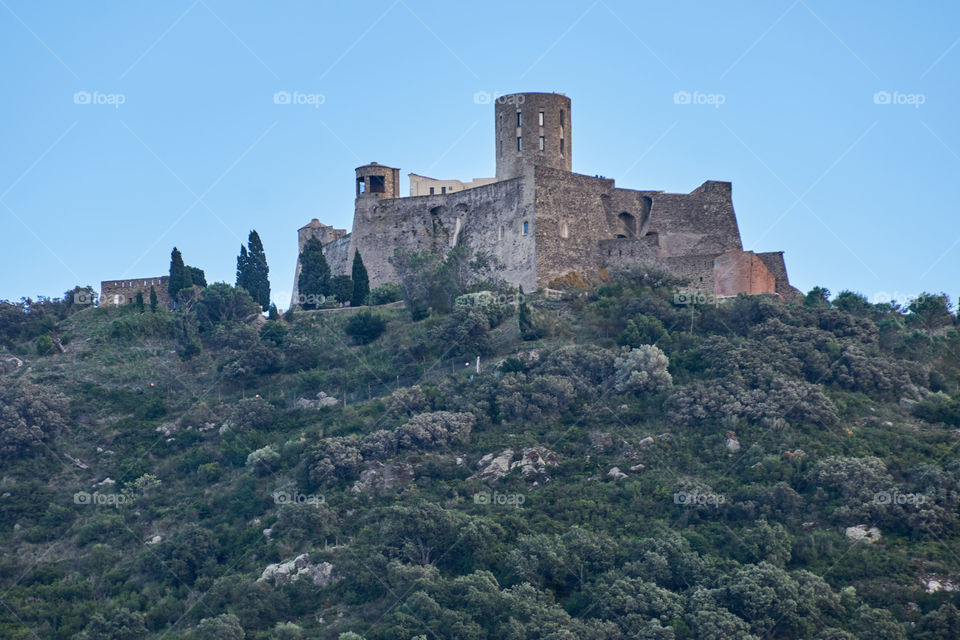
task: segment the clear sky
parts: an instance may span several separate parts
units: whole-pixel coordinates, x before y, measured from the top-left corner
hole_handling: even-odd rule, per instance
[[[468,2],[409,0],[346,2],[187,0],[144,2],[0,0],[0,298],[59,294],[77,284],[99,286],[100,280],[164,275],[174,245],[212,281],[234,281],[236,256],[250,229],[257,229],[265,245],[273,289],[281,308],[289,299],[296,257],[296,230],[313,218],[348,230],[352,223],[355,167],[373,160],[401,168],[403,196],[407,194],[406,172],[460,180],[494,175],[493,110],[485,94],[556,90],[572,98],[573,171],[615,178],[619,187],[688,192],[707,179],[730,180],[745,248],[761,251],[784,250],[791,281],[804,292],[816,285],[862,292],[873,300],[943,291],[957,299],[960,256],[957,179],[960,174],[960,6],[955,2],[773,0],[762,2],[639,2],[623,0]],[[273,96],[284,90],[300,104],[277,104]]]

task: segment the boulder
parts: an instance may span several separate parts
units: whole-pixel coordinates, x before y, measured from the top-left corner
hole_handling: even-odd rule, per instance
[[[308,553],[304,553],[287,562],[270,564],[266,567],[258,581],[263,582],[270,582],[276,585],[284,584],[301,579],[310,579],[316,586],[326,586],[337,580],[333,576],[333,565],[327,562],[322,562],[318,564],[312,564]]]

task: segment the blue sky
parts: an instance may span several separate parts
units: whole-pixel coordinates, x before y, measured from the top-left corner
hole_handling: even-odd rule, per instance
[[[573,99],[573,171],[614,178],[621,187],[688,192],[707,179],[730,180],[744,246],[759,251],[784,250],[791,280],[804,291],[816,285],[859,291],[874,300],[943,291],[957,299],[960,237],[955,186],[960,172],[959,74],[960,5],[946,2],[829,2],[818,0],[751,2],[638,2],[615,0],[457,3],[414,0],[343,2],[184,0],[151,3],[0,0],[0,141],[0,298],[59,294],[76,284],[166,274],[174,244],[213,281],[233,281],[238,246],[254,228],[264,239],[275,297],[288,300],[296,257],[296,229],[315,217],[339,227],[351,228],[355,167],[373,160],[401,168],[405,196],[407,172],[461,179],[494,175],[493,108],[476,94],[558,90]],[[297,92],[302,104],[275,104],[277,91]]]

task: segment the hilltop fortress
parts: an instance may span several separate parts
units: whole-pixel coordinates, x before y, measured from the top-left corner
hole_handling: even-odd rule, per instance
[[[801,293],[789,284],[782,252],[755,253],[743,249],[728,182],[708,181],[687,194],[618,188],[612,179],[572,173],[572,115],[570,98],[558,93],[517,93],[495,99],[496,177],[463,182],[409,174],[410,196],[400,197],[400,170],[373,162],[356,169],[356,198],[352,232],[332,228],[315,219],[299,230],[299,252],[311,237],[319,239],[333,274],[350,274],[353,254],[359,250],[368,271],[371,288],[397,279],[389,260],[397,247],[444,253],[458,244],[493,255],[504,265],[500,276],[528,291],[549,287],[550,282],[573,272],[586,275],[597,270],[643,264],[656,266],[687,278],[692,289],[719,297],[769,293],[792,299]],[[301,269],[298,261],[294,283],[293,304],[299,300],[297,281]]]

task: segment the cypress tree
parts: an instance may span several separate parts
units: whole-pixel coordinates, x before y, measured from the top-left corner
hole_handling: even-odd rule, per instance
[[[311,238],[305,246],[303,251],[300,255],[301,272],[298,280],[299,300],[293,302],[299,304],[305,309],[314,309],[318,307],[322,297],[329,295],[331,291],[331,278],[330,269],[323,252],[321,243],[315,238]]]
[[[188,271],[184,264],[181,253],[175,246],[171,254],[171,260],[169,276],[168,292],[172,300],[176,300],[178,291],[191,286],[191,279]]]
[[[138,291],[135,297],[135,304],[138,312],[143,313],[144,311],[144,297],[142,291]]]
[[[203,270],[199,268],[191,266],[186,266],[190,279],[189,286],[196,285],[202,287],[207,287],[207,282],[205,278],[205,274]]]
[[[150,290],[149,301],[151,312],[156,312],[158,305],[158,298],[154,286],[151,285]]]
[[[270,294],[269,269],[262,243],[256,231],[252,229],[248,238],[248,270],[249,276],[247,289],[253,299],[258,302],[263,309],[267,309],[270,304]]]
[[[370,291],[368,274],[358,250],[356,249],[352,265],[352,275],[353,289],[350,302],[351,306],[360,306],[365,304]]]
[[[250,292],[249,281],[249,258],[245,245],[241,244],[240,253],[237,259],[236,278],[236,286],[244,289]]]

